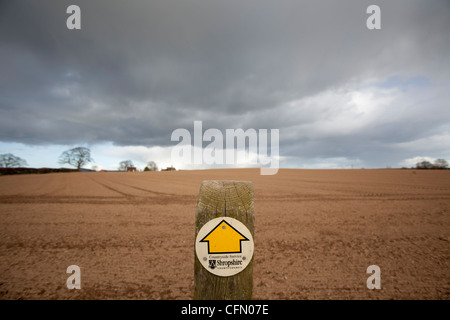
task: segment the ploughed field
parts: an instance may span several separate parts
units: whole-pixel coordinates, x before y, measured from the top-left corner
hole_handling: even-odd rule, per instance
[[[253,182],[255,207],[254,299],[450,299],[450,170],[304,170],[282,169],[274,176],[261,176],[259,169],[228,169],[221,170],[126,173],[110,172],[88,173],[59,173],[0,176],[0,299],[192,299],[194,283],[194,236],[196,206],[200,185],[203,180],[244,180]],[[68,290],[66,268],[77,264],[81,269],[81,290]],[[366,283],[369,275],[365,272],[371,264],[381,268],[381,290],[368,290]]]

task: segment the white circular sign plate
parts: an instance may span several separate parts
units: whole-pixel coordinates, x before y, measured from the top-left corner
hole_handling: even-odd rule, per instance
[[[208,221],[200,230],[197,235],[195,243],[195,248],[197,257],[204,268],[213,274],[224,277],[232,276],[240,272],[246,268],[250,262],[252,258],[254,250],[254,242],[251,233],[245,225],[236,219],[228,217],[220,217]]]

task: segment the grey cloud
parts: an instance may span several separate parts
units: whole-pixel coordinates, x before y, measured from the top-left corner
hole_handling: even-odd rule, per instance
[[[370,31],[365,27],[367,6],[373,1],[171,1],[75,1],[82,9],[82,30],[70,31],[65,28],[67,7],[73,1],[2,1],[0,18],[0,140],[37,144],[62,144],[112,142],[119,145],[172,145],[170,138],[171,131],[182,126],[191,130],[194,120],[203,120],[206,127],[220,128],[281,128],[280,142],[287,154],[317,157],[360,155],[367,159],[374,158],[375,149],[389,150],[389,143],[416,139],[448,124],[439,114],[447,110],[442,100],[449,97],[438,90],[438,99],[429,105],[411,106],[401,114],[388,112],[365,127],[347,135],[321,136],[320,127],[326,117],[338,117],[340,110],[346,105],[288,108],[289,103],[342,87],[349,83],[363,83],[368,79],[383,80],[392,76],[407,77],[425,76],[434,86],[448,88],[450,40],[450,5],[445,1],[418,2],[404,1],[377,1],[382,9],[382,30]],[[301,128],[309,128],[307,135]]]

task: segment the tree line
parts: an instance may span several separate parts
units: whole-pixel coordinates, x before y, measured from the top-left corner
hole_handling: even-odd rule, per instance
[[[423,161],[416,163],[416,169],[447,169],[448,167],[448,162],[444,159],[437,159],[432,163],[428,161]]]
[[[67,164],[72,166],[79,170],[84,166],[95,161],[91,156],[91,152],[89,148],[83,147],[77,147],[64,151],[60,156],[58,162],[63,165]],[[0,154],[0,168],[15,168],[28,166],[27,161],[10,153]],[[447,169],[449,165],[445,159],[439,158],[432,163],[429,161],[423,161],[416,163],[416,169]],[[133,168],[135,164],[130,160],[124,160],[119,163],[118,170],[121,171],[128,171],[129,168]],[[158,165],[153,161],[149,161],[143,171],[158,171]]]
[[[119,163],[118,171],[128,171],[128,169],[133,168],[135,167],[132,161],[130,160],[124,160]],[[144,169],[144,171],[158,171],[158,167],[156,163],[153,161],[149,161]]]
[[[59,164],[63,165],[67,164],[74,167],[79,170],[86,165],[90,163],[95,162],[91,156],[91,152],[89,148],[83,147],[77,147],[65,151],[61,154],[58,160]],[[0,154],[0,168],[16,168],[28,166],[28,163],[23,159],[10,153]],[[124,160],[119,163],[118,170],[121,171],[128,171],[128,169],[134,167],[133,161],[129,160]],[[144,171],[157,171],[159,166],[153,161],[149,161],[145,167]]]

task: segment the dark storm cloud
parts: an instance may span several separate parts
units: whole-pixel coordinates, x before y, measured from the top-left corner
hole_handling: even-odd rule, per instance
[[[194,120],[203,120],[204,127],[227,128],[280,128],[282,150],[289,156],[374,158],[374,152],[389,154],[389,144],[405,142],[434,132],[436,128],[450,130],[447,118],[442,116],[448,108],[443,101],[448,98],[450,7],[447,1],[376,1],[382,10],[382,30],[369,31],[366,27],[366,8],[374,1],[133,1],[1,1],[0,17],[0,140],[33,144],[63,144],[111,142],[120,145],[172,145],[169,134],[178,127],[192,129]],[[360,110],[358,103],[346,98],[370,80],[375,92],[396,97],[386,103],[377,96],[359,103],[380,103],[382,109]],[[66,9],[71,3],[81,6],[81,30],[68,30]],[[412,88],[409,84],[394,82],[379,83],[397,77],[403,81],[420,76],[429,81]],[[393,86],[411,98],[398,97],[396,92],[378,91]],[[415,105],[415,97],[424,103]],[[354,125],[362,119],[363,126]]]

